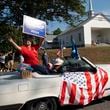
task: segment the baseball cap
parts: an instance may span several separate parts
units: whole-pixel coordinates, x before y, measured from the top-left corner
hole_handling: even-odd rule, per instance
[[[56,58],[54,64],[55,65],[62,65],[64,62],[62,59],[58,58]]]

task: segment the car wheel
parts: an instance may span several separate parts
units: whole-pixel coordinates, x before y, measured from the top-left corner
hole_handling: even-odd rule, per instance
[[[32,102],[30,103],[32,104],[28,104],[27,108],[26,106],[27,109],[25,110],[57,110],[57,104],[55,99],[51,98],[43,98],[45,99],[40,99],[36,101]]]

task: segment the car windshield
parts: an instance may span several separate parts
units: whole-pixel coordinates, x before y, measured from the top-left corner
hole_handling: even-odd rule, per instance
[[[67,58],[64,63],[63,67],[63,71],[74,72],[83,71],[81,72],[85,71],[89,71],[92,72],[94,68],[93,66],[92,68],[92,65],[84,60],[83,58],[76,60],[72,58]]]

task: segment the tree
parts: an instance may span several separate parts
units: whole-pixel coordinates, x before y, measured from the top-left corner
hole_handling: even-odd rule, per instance
[[[57,29],[53,31],[53,35],[57,35],[61,33],[62,32],[60,28],[57,28]]]
[[[0,36],[0,40],[4,41],[4,37],[3,37],[7,32],[12,31],[13,31],[15,36],[16,36],[17,42],[21,43],[21,38],[19,36],[21,35],[22,37],[22,31],[17,27],[20,27],[23,23],[23,15],[26,15],[40,19],[48,23],[50,21],[59,21],[59,22],[63,21],[71,25],[74,25],[75,22],[80,20],[80,17],[84,15],[85,13],[85,0],[1,0],[0,3],[0,31],[1,29]],[[2,44],[0,48],[3,48],[3,50],[4,44],[6,49],[11,48],[10,46],[9,48],[7,44],[2,42]],[[56,30],[58,31],[54,33],[56,34],[59,30]]]
[[[13,37],[13,38],[18,44],[22,44],[22,33],[21,28],[16,28],[13,26],[11,26],[7,24],[1,24],[0,27],[0,52],[2,50],[6,52],[10,50],[14,49],[12,45],[11,45],[7,39],[9,38],[7,37],[11,37],[9,36]],[[7,35],[8,34],[10,35]]]
[[[79,20],[79,17],[83,15],[84,15],[85,9],[85,0],[2,0],[0,3],[0,21],[19,26],[22,25],[23,17],[24,14],[29,15],[27,16],[35,17],[42,20],[46,21],[48,23],[50,21],[56,21],[54,20],[60,21],[64,21],[69,24],[74,24],[74,21]]]

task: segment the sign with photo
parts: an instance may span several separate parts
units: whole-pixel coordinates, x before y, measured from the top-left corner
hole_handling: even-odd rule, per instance
[[[24,15],[23,18],[23,33],[34,36],[39,37],[40,37],[44,38],[46,35],[46,22],[43,21],[35,18],[29,17],[31,16]]]

